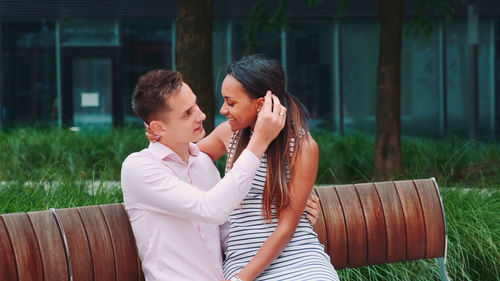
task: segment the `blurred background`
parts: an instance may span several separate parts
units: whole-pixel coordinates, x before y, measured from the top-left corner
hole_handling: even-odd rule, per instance
[[[31,124],[82,126],[107,126],[140,123],[131,109],[130,97],[139,76],[149,70],[158,68],[177,69],[175,50],[177,41],[178,2],[174,0],[79,1],[67,0],[8,1],[0,0],[0,100],[2,128]],[[498,137],[500,131],[500,2],[488,0],[450,1],[452,11],[448,20],[438,9],[428,7],[424,11],[431,32],[403,36],[401,70],[401,130],[403,135],[420,136],[441,136],[447,134],[466,136]],[[379,1],[351,0],[346,11],[339,12],[340,1],[305,1],[287,1],[286,24],[265,27],[256,34],[252,52],[262,53],[281,62],[288,76],[288,90],[304,102],[312,114],[311,126],[338,133],[358,131],[374,133],[380,36]],[[246,54],[249,15],[255,1],[248,0],[234,1],[213,0],[212,52],[214,111],[218,112],[221,103],[220,88],[227,65]],[[407,0],[403,12],[404,29],[411,23],[420,0]],[[272,12],[280,6],[280,1],[262,1]],[[213,122],[217,125],[223,117],[216,113]]]

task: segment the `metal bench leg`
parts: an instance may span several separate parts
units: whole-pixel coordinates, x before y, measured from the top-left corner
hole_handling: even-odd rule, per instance
[[[440,274],[441,280],[444,281],[451,281],[450,277],[448,275],[445,260],[443,257],[439,257],[441,258],[437,258]]]

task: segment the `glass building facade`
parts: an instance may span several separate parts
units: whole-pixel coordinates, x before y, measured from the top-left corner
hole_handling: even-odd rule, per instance
[[[1,78],[1,82],[2,116],[3,124],[8,125],[17,123],[24,124],[42,123],[57,124],[58,111],[55,74],[56,70],[55,51],[55,23],[48,21],[1,21],[1,28]]]
[[[176,20],[174,16],[166,17],[123,18],[118,16],[105,18],[75,17],[69,19],[62,17],[21,18],[0,16],[0,102],[2,127],[30,124],[86,126],[105,126],[140,123],[130,107],[130,97],[139,76],[153,68],[175,69]],[[402,134],[407,135],[439,136],[448,133],[466,136],[477,126],[477,135],[491,137],[500,135],[500,18],[480,15],[475,31],[478,39],[475,45],[469,39],[471,27],[466,17],[458,17],[450,23],[437,19],[432,20],[433,33],[429,36],[408,36],[403,38],[401,106]],[[279,60],[285,69],[288,80],[287,89],[304,103],[311,113],[311,126],[333,132],[344,133],[359,131],[375,133],[376,91],[380,27],[379,20],[371,16],[346,17],[341,19],[315,15],[308,17],[290,17],[286,28],[262,32],[256,51]],[[215,14],[213,36],[213,62],[216,108],[217,113],[221,105],[220,88],[228,64],[240,58],[245,52],[245,19]],[[223,121],[223,116],[216,117],[216,123]],[[472,64],[475,60],[478,64],[475,72]],[[479,86],[474,89],[474,78]]]

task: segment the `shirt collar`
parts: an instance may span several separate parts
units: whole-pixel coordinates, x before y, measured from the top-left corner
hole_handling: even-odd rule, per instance
[[[152,153],[153,155],[161,160],[171,159],[175,159],[180,160],[180,156],[169,147],[159,142],[151,142],[148,147],[148,148]],[[196,157],[199,155],[200,151],[197,145],[193,143],[189,143],[189,152],[190,156],[192,156]]]

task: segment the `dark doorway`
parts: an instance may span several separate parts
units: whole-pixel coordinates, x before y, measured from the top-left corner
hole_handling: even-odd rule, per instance
[[[62,94],[63,120],[65,124],[80,127],[109,127],[113,125],[120,125],[123,121],[122,98],[120,94],[120,48],[108,47],[63,47],[62,52]]]

